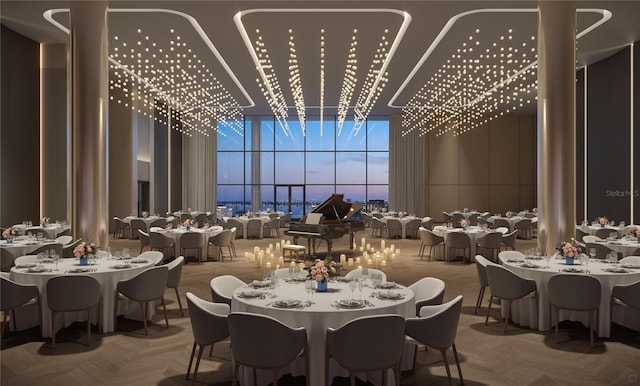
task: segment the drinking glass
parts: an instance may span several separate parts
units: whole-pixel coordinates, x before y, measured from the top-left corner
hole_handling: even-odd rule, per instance
[[[356,280],[353,280],[349,282],[349,288],[351,291],[351,299],[354,299],[354,290],[356,289],[357,285],[357,284]]]
[[[305,289],[307,292],[308,298],[307,296],[308,302],[311,302],[314,290],[314,284],[315,284],[314,280],[309,280],[305,281]]]
[[[362,300],[362,292],[364,285],[364,278],[358,278],[356,279],[357,285],[357,287],[359,291],[360,296],[360,300]]]
[[[275,273],[272,273],[270,280],[271,280],[271,284],[273,288],[273,297],[276,297],[276,289],[278,282],[279,278],[278,277]]]
[[[56,251],[57,250],[51,250],[50,253],[50,258],[53,259],[53,260],[55,264],[55,271],[58,271],[58,266],[59,256]]]
[[[596,256],[596,250],[595,248],[591,248],[589,252],[589,256],[594,259]]]
[[[108,255],[111,256],[112,254],[112,250],[111,246],[107,246],[105,250]]]
[[[551,255],[549,254],[545,254],[544,257],[545,262],[546,266],[545,268],[550,268],[550,263]]]
[[[588,267],[589,261],[589,256],[585,254],[582,254],[582,264],[584,265],[584,269],[585,273],[589,273]]]

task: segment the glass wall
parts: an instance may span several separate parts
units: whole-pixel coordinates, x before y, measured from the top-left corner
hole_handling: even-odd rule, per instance
[[[326,117],[322,124],[318,118],[307,118],[304,133],[299,121],[292,119],[283,124],[270,117],[245,117],[244,137],[232,131],[219,130],[217,141],[218,145],[217,160],[218,169],[217,186],[218,205],[232,208],[234,214],[287,207],[287,200],[291,202],[292,217],[298,218],[333,193],[343,193],[345,201],[365,204],[388,202],[389,127],[388,117],[370,118],[358,131],[354,130],[354,121],[346,121],[340,129],[334,117]],[[287,187],[291,187],[297,192],[295,197],[286,197]],[[252,196],[260,196],[259,203],[253,206]],[[304,203],[299,199],[300,186],[304,191]]]

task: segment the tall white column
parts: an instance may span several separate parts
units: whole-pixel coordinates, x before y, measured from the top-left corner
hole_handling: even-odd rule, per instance
[[[575,227],[576,223],[575,208],[576,185],[575,174],[576,165],[575,80],[576,45],[576,6],[574,1],[538,1],[539,16],[538,31],[538,199],[538,244],[544,252],[551,253],[561,241],[566,241],[575,236]]]
[[[74,235],[104,247],[108,245],[108,142],[108,62],[107,1],[71,1],[70,7],[71,102],[72,160],[72,227]]]

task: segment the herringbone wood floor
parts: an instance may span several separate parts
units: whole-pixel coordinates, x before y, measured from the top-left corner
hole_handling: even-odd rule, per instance
[[[467,385],[626,385],[640,382],[640,333],[614,325],[611,338],[598,340],[596,347],[590,348],[587,327],[573,323],[561,323],[561,343],[555,346],[552,334],[511,325],[508,333],[504,334],[497,309],[492,310],[489,326],[484,325],[487,297],[478,316],[473,314],[479,287],[474,265],[422,260],[418,258],[419,240],[386,240],[387,245],[395,244],[403,254],[387,270],[388,279],[407,285],[424,276],[438,277],[446,282],[445,301],[459,294],[464,295],[464,304],[459,324],[456,342],[461,361],[464,380]],[[165,296],[168,304],[170,328],[165,329],[161,311],[155,314],[149,336],[145,336],[140,322],[119,318],[116,332],[102,335],[93,332],[91,347],[86,346],[85,323],[76,323],[58,333],[54,350],[48,340],[40,338],[37,329],[6,333],[2,341],[0,378],[3,385],[186,385],[185,375],[192,345],[192,336],[188,313],[181,318],[173,291],[167,291]],[[210,299],[209,280],[217,275],[233,274],[248,282],[261,276],[261,271],[244,259],[244,251],[252,251],[254,246],[266,247],[273,239],[258,240],[236,240],[238,258],[222,262],[190,263],[184,267],[180,290],[183,304],[186,308],[185,292],[190,291],[203,298]],[[401,385],[447,385],[447,377],[439,352],[422,350],[418,352],[416,372],[402,374]],[[217,345],[213,357],[202,356],[198,384],[230,385],[232,375],[229,345]],[[137,241],[111,240],[113,250],[129,247],[137,251]],[[536,242],[518,240],[518,249],[525,250]],[[334,243],[334,250],[348,248],[344,238]],[[458,379],[454,365],[451,370],[457,383]],[[450,364],[454,358],[449,351]]]

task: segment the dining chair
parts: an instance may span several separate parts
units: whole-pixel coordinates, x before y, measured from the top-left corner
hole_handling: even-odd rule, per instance
[[[276,237],[280,235],[280,223],[278,219],[277,218],[273,218],[263,224],[263,237],[269,237],[267,238]]]
[[[263,235],[263,229],[262,220],[255,218],[249,219],[246,225],[247,229],[246,233],[247,237],[247,239],[255,238],[260,239],[262,239]]]
[[[414,294],[416,310],[416,315],[419,315],[420,309],[424,306],[438,305],[443,303],[445,287],[445,283],[440,279],[433,277],[425,277],[408,286],[408,287]]]
[[[42,252],[49,252],[52,250],[56,251],[57,256],[62,256],[63,252],[63,245],[58,243],[53,243],[49,244],[45,244],[35,249],[31,252],[28,254],[33,255],[37,255]]]
[[[142,253],[145,246],[150,246],[150,241],[149,234],[145,232],[140,229],[138,229],[139,238],[140,244],[140,250],[139,254]]]
[[[618,284],[613,287],[611,292],[610,307],[610,323],[613,324],[613,318],[614,306],[625,306],[640,311],[640,281],[628,284]],[[640,264],[640,256],[631,256],[637,258],[637,263],[633,264]]]
[[[510,222],[506,220],[508,219],[500,218],[494,218],[493,223],[493,225],[494,229],[501,228],[506,228],[508,232],[511,228]]]
[[[194,217],[194,225],[195,223],[198,228],[204,227],[204,224],[208,222],[207,214],[203,212],[204,213],[200,213]]]
[[[493,224],[484,218],[483,217],[478,217],[477,224],[477,225],[481,226],[485,226],[488,228],[493,228],[494,226]]]
[[[203,244],[203,237],[202,233],[196,232],[186,232],[180,235],[180,250],[179,254],[185,256],[185,264],[186,262],[187,254],[186,252],[190,250],[196,250],[197,252],[196,258],[199,263],[203,262],[202,256],[203,252],[202,250]]]
[[[279,217],[280,224],[280,228],[289,228],[289,227],[291,220],[291,213],[287,213]]]
[[[602,241],[602,239],[597,236],[593,235],[584,235],[583,238],[582,242],[587,243],[596,243],[594,242]]]
[[[640,267],[640,255],[633,254],[623,258],[618,261],[619,264],[628,264]]]
[[[356,373],[372,371],[381,371],[384,380],[386,370],[393,369],[395,385],[400,385],[400,367],[404,345],[405,319],[399,315],[380,315],[366,316],[354,319],[338,328],[328,328],[326,333],[325,376],[325,382],[327,386],[331,383],[330,376],[331,359],[333,358],[337,364],[349,372],[351,386],[356,386]],[[371,335],[372,331],[383,332],[376,335],[374,340]]]
[[[421,226],[422,227],[428,230],[433,230],[433,219],[430,217],[426,217],[422,219],[420,224]]]
[[[207,258],[210,258],[209,252],[209,248],[212,247],[216,248],[218,251],[218,257],[220,261],[224,261],[224,255],[223,248],[227,247],[229,254],[230,259],[233,260],[233,254],[232,243],[233,233],[230,229],[226,229],[216,235],[208,237]]]
[[[490,259],[495,262],[497,258],[497,255],[500,251],[502,245],[503,239],[503,235],[499,232],[490,232],[480,237],[476,241],[476,250],[483,250],[490,254]],[[483,253],[477,253],[482,254]]]
[[[179,218],[181,219],[179,220],[180,224],[182,224],[188,219],[193,219],[193,216],[189,213],[181,213]]]
[[[524,260],[525,256],[522,252],[509,250],[510,251],[503,251],[499,252],[498,257],[499,255],[499,260]]]
[[[9,313],[11,313],[11,317],[15,322],[15,310],[22,307],[33,305],[38,309],[39,325],[42,326],[42,318],[40,296],[39,290],[37,286],[32,284],[23,284],[17,283],[4,276],[0,277],[0,310],[3,314],[2,325],[0,328],[0,341],[1,341]]]
[[[414,370],[418,344],[422,344],[426,346],[440,351],[446,368],[449,384],[453,385],[446,352],[448,348],[452,348],[460,380],[460,384],[464,384],[464,382],[455,342],[463,300],[463,296],[459,295],[452,300],[444,304],[438,305],[433,305],[422,307],[418,318],[410,318],[405,321],[405,333],[407,337],[406,341],[415,345],[414,360]]]
[[[453,215],[447,212],[442,211],[442,222],[446,224],[446,223],[453,222]]]
[[[494,296],[495,297],[505,301],[506,307],[504,331],[506,334],[509,321],[511,318],[511,305],[514,300],[521,299],[532,295],[536,303],[535,309],[538,310],[538,294],[536,280],[526,279],[518,275],[499,265],[487,265],[486,268],[490,291],[491,291],[485,324],[487,325]]]
[[[612,236],[613,235],[616,239],[620,236],[616,230],[608,228],[602,228],[596,230],[594,235],[601,239],[605,240]]]
[[[576,240],[581,242],[585,242],[583,239],[584,237],[589,235],[589,234],[585,232],[578,228],[576,228]]]
[[[405,226],[405,237],[408,238],[414,239],[418,239],[419,237],[418,231],[421,225],[421,220],[419,219],[412,219],[407,222]]]
[[[558,337],[560,317],[560,309],[576,311],[584,311],[589,313],[590,345],[594,347],[594,332],[597,328],[598,322],[598,317],[601,295],[601,284],[596,278],[584,275],[562,274],[558,274],[550,277],[548,281],[547,296],[549,304],[549,318],[550,326],[554,326],[553,319],[553,310],[555,310],[555,343],[558,344]]]
[[[163,234],[163,233],[151,231],[149,233],[150,249],[153,251],[159,251],[163,253],[164,259],[166,259],[169,257],[174,256],[175,252],[175,241],[170,237]]]
[[[387,223],[386,223],[379,218],[377,217],[372,217],[371,223],[370,223],[372,231],[371,236],[374,237],[385,237],[383,236],[387,234]]]
[[[470,225],[473,226],[479,225],[478,224],[479,219],[479,215],[478,213],[474,213],[470,215],[468,219]]]
[[[501,249],[503,246],[506,250],[508,248],[514,251],[515,251],[516,242],[518,230],[515,230],[509,233],[503,233],[502,238]],[[495,230],[498,231],[498,229]]]
[[[0,248],[0,272],[10,272],[11,267],[13,267],[14,263],[15,257],[10,251],[4,248]]]
[[[178,289],[180,282],[182,273],[182,269],[183,265],[185,259],[184,256],[180,256],[175,259],[169,263],[165,264],[168,269],[167,283],[166,286],[168,288],[173,288],[179,305],[181,316],[184,316],[180,295]]]
[[[137,230],[140,229],[146,232],[148,229],[147,223],[142,219],[136,218],[132,218],[130,224],[130,233],[131,237],[135,239],[139,237],[138,234]]]
[[[63,247],[73,241],[73,237],[69,235],[61,235],[54,239],[55,242],[60,244],[64,246]]]
[[[167,329],[169,326],[164,297],[164,293],[167,285],[168,273],[168,268],[165,266],[156,266],[148,269],[127,280],[122,280],[117,283],[114,304],[114,328],[117,324],[118,306],[118,301],[124,299],[129,299],[138,303],[140,307],[145,333],[148,336],[147,321],[147,306],[149,302],[160,299],[163,307],[164,315]]]
[[[91,310],[98,307],[101,301],[102,295],[102,290],[100,282],[92,276],[84,275],[76,275],[72,276],[56,276],[49,279],[46,283],[46,296],[48,308],[51,310],[51,320],[52,348],[55,348],[56,326],[56,317],[59,312],[71,312],[86,311],[87,319],[87,345],[91,345]],[[96,313],[99,315],[99,308]]]
[[[445,259],[449,262],[456,258],[455,251],[460,249],[463,251],[462,260],[463,264],[467,262],[467,250],[471,251],[471,243],[470,238],[468,234],[464,232],[457,232],[453,231],[449,232],[445,235],[445,247],[447,248],[448,252]]]
[[[476,264],[475,264],[480,287],[475,309],[473,314],[477,314],[478,310],[481,306],[484,295],[486,289],[489,285],[488,278],[486,270],[486,266],[491,264],[495,264],[481,255],[476,255],[475,260]]]
[[[387,278],[386,274],[382,271],[378,269],[368,268],[357,268],[353,270],[348,272],[344,277],[349,279],[354,278],[352,279],[359,278],[370,278],[373,274],[378,275],[382,282],[386,282]]]
[[[167,220],[164,218],[158,218],[154,220],[149,224],[149,228],[153,227],[166,228],[167,224]]]
[[[114,222],[114,229],[113,238],[116,239],[123,237],[125,237],[125,231],[130,232],[130,224],[125,222],[121,219],[118,217],[114,216],[113,218]]]
[[[592,243],[588,242],[586,245],[586,254],[590,254],[591,249],[595,249],[596,253],[595,259],[606,259],[609,254],[613,252],[617,254],[619,260],[623,258],[623,253],[617,252],[603,244],[599,243]]]
[[[437,235],[428,229],[421,229],[419,232],[421,243],[419,254],[422,261],[426,247],[429,247],[428,261],[431,261],[433,254],[433,248],[444,244],[444,237]]]
[[[304,327],[292,328],[270,316],[239,312],[234,312],[228,315],[228,326],[234,363],[232,385],[236,385],[240,366],[253,368],[253,376],[256,377],[256,369],[270,370],[273,375],[273,386],[278,386],[278,377],[280,370],[300,357],[304,358],[306,385],[310,386],[309,361],[309,349],[307,341],[307,332]]]
[[[27,229],[26,234],[30,236],[42,238],[42,239],[46,238],[44,231],[41,229]]]
[[[198,297],[191,292],[187,292],[186,295],[190,319],[194,341],[189,362],[186,378],[188,380],[190,375],[196,348],[197,346],[199,349],[193,375],[192,384],[195,384],[202,354],[205,347],[209,346],[213,347],[216,343],[228,340],[229,336],[228,323],[227,317],[230,312],[230,307],[226,304],[208,302]]]
[[[514,226],[514,229],[518,231],[518,237],[522,239],[531,239],[533,234],[533,229],[531,219],[525,218],[523,218],[516,222]]]
[[[229,230],[231,234],[230,236],[229,245],[231,250],[230,254],[232,260],[232,257],[237,257],[237,255],[235,245],[235,241],[237,233],[237,228],[233,227]]]
[[[387,238],[402,238],[402,224],[400,220],[393,218],[389,218],[386,222]]]
[[[245,286],[247,283],[236,277],[231,275],[221,275],[223,276],[218,276],[211,279],[210,284],[211,293],[212,297],[212,301],[218,303],[227,303],[230,307],[232,300],[232,295],[235,289]]]
[[[242,223],[236,219],[230,218],[228,218],[224,226],[225,229],[231,229],[235,227],[236,229],[236,236],[237,238],[241,238],[243,237],[244,227]]]
[[[461,227],[461,221],[466,219],[466,218],[463,213],[455,212],[452,214],[452,218],[453,226],[458,228]]]

